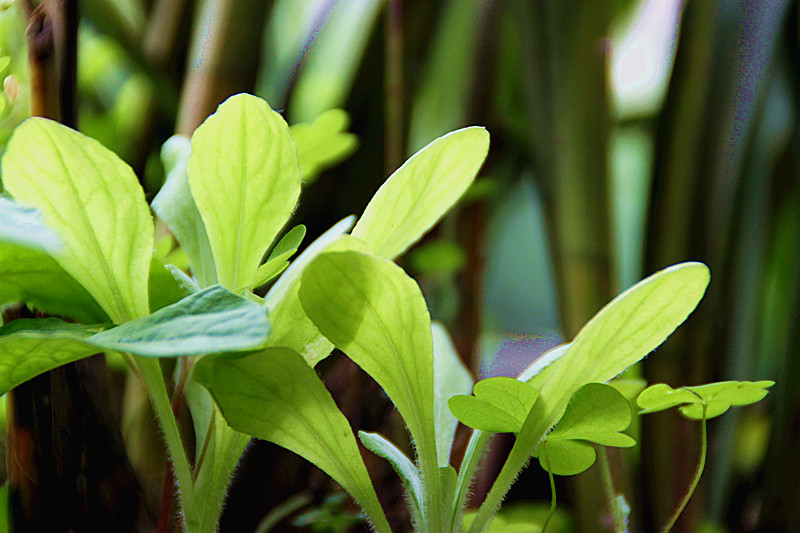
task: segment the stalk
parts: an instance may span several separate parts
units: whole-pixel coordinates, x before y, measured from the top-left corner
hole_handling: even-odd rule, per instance
[[[192,531],[200,512],[193,485],[191,469],[180,434],[176,419],[173,413],[171,403],[158,359],[135,357],[140,372],[151,399],[154,410],[162,428],[178,485],[181,506],[186,530]]]

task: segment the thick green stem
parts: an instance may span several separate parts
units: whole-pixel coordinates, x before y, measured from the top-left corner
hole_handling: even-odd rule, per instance
[[[451,531],[461,531],[463,516],[466,504],[466,499],[473,479],[478,466],[483,456],[485,450],[493,435],[492,433],[487,433],[477,430],[473,430],[467,446],[458,476],[456,487],[457,487],[457,495],[452,513],[453,519]]]
[[[503,499],[513,484],[520,472],[528,462],[530,455],[530,449],[523,445],[519,445],[521,440],[517,439],[502,468],[484,501],[479,509],[478,513],[468,533],[479,533],[485,530],[494,516]]]
[[[699,482],[701,476],[703,472],[706,460],[707,448],[707,407],[705,403],[703,405],[703,416],[701,422],[701,442],[700,459],[691,486],[678,507],[661,532],[668,533],[674,525],[680,516],[694,492]]]
[[[191,470],[172,408],[160,365],[157,359],[135,357],[136,362],[151,399],[154,410],[163,431],[170,457],[172,458],[175,475],[178,485],[181,506],[186,529],[191,532],[191,526],[199,515],[199,510],[194,491]]]

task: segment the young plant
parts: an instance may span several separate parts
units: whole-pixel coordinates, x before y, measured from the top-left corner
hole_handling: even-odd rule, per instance
[[[229,384],[243,380],[239,363],[256,361],[260,368],[273,368],[289,391],[280,401],[253,406],[253,411],[280,421],[285,413],[305,413],[318,402],[333,401],[304,386],[313,364],[327,356],[333,348],[306,315],[299,301],[300,275],[313,258],[351,228],[353,216],[337,224],[288,264],[304,237],[304,227],[298,226],[272,245],[295,209],[303,177],[301,165],[311,174],[353,148],[339,115],[298,130],[306,144],[298,148],[287,124],[262,100],[246,94],[229,98],[189,139],[174,137],[162,150],[169,177],[151,206],[180,243],[182,255],[193,273],[193,278],[153,257],[154,224],[133,170],[97,142],[46,119],[29,119],[15,131],[2,162],[4,192],[14,198],[0,198],[0,304],[21,301],[47,313],[73,318],[78,324],[55,318],[16,321],[0,327],[0,393],[43,372],[103,350],[120,351],[145,384],[162,427],[178,483],[183,528],[192,532],[215,531],[231,472],[252,432],[243,424],[228,425],[206,391],[187,372],[194,362],[197,376],[217,363],[220,379]],[[488,133],[473,126],[437,139],[403,165],[378,192],[352,233],[367,247],[390,258],[402,253],[436,223],[472,183],[488,151]],[[341,415],[313,421],[337,430],[328,450],[344,466],[334,475],[376,518],[379,529],[388,530],[353,437],[343,437],[346,420]],[[192,469],[178,431],[158,357],[181,357],[178,368],[186,379],[185,391],[199,444]],[[302,431],[277,438],[289,448],[310,446]],[[263,300],[251,291],[277,278]],[[221,358],[197,359],[209,354],[227,355]]]
[[[303,309],[318,330],[376,380],[402,415],[413,442],[413,459],[382,435],[362,432],[358,435],[367,448],[390,461],[404,483],[414,530],[448,533],[462,531],[467,494],[491,431],[515,432],[517,439],[491,491],[472,521],[469,531],[486,531],[508,489],[531,456],[540,457],[549,432],[562,419],[565,425],[549,441],[552,450],[581,450],[580,465],[569,466],[570,458],[553,460],[556,468],[589,466],[585,441],[631,446],[631,439],[619,433],[627,421],[597,422],[590,403],[614,393],[602,385],[585,385],[610,380],[656,348],[690,314],[701,298],[709,280],[708,268],[698,263],[684,263],[656,273],[613,300],[584,327],[572,343],[554,349],[515,380],[504,377],[477,384],[475,397],[467,397],[472,382],[439,326],[432,326],[424,299],[416,283],[389,259],[378,254],[369,234],[356,226],[352,237],[342,238],[306,266],[300,278],[299,297]],[[261,355],[248,354],[238,357],[206,356],[195,365],[195,378],[209,389],[223,415],[233,427],[295,451],[329,474],[358,501],[375,531],[388,531],[387,522],[373,491],[348,424],[317,375],[296,351],[274,348]],[[459,470],[450,465],[450,453],[457,420],[448,407],[448,401],[464,422],[476,425]],[[577,394],[572,413],[565,416],[570,398]]]
[[[644,390],[637,399],[637,404],[642,410],[640,414],[652,413],[678,407],[681,414],[687,418],[701,421],[700,450],[700,459],[689,489],[662,531],[668,533],[676,522],[696,488],[705,466],[707,447],[707,420],[722,415],[732,406],[741,406],[748,405],[761,401],[768,393],[767,389],[776,383],[774,381],[765,380],[757,382],[731,381],[695,386],[688,386],[674,389],[665,384],[655,384]]]

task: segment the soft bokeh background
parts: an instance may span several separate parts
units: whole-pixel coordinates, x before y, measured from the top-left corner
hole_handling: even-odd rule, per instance
[[[513,375],[547,348],[569,338],[611,297],[651,272],[683,260],[700,260],[710,265],[714,279],[703,303],[676,335],[632,373],[675,386],[729,379],[774,379],[778,383],[761,405],[728,414],[711,424],[710,459],[701,487],[676,529],[682,531],[791,531],[800,521],[800,447],[800,396],[795,385],[800,377],[800,185],[798,178],[798,3],[787,0],[570,0],[83,0],[78,65],[79,128],[116,151],[134,167],[152,198],[164,178],[157,151],[173,132],[190,133],[226,96],[246,90],[263,97],[291,123],[310,122],[331,108],[346,109],[360,146],[337,166],[308,181],[296,217],[314,237],[345,215],[360,212],[377,187],[406,157],[443,133],[471,124],[485,125],[493,136],[489,159],[468,198],[400,262],[423,285],[433,317],[447,323],[465,360],[476,375]],[[668,412],[642,421],[639,449],[611,456],[616,483],[631,505],[631,531],[656,531],[685,491],[696,463],[698,427]],[[318,530],[339,531],[349,527],[345,508],[319,474],[265,445],[252,445],[224,520],[223,531],[252,531],[270,508],[308,491]],[[0,108],[0,143],[27,114],[28,86],[23,14],[17,1],[0,2],[0,74],[4,79]],[[563,484],[563,502],[579,531],[598,531],[609,525],[596,473],[589,472]],[[369,424],[371,417],[359,414],[358,391],[347,390],[353,370],[334,360],[326,369],[328,382],[351,408],[354,424]],[[528,471],[511,497],[523,501],[548,498],[546,478]],[[390,478],[380,488],[403,513]]]

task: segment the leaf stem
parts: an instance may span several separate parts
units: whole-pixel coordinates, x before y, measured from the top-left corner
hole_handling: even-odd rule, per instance
[[[135,357],[142,378],[149,393],[154,410],[162,428],[178,485],[181,506],[184,520],[187,525],[193,524],[199,515],[199,509],[194,490],[191,471],[175,416],[174,415],[160,365],[158,360],[144,357]]]
[[[674,513],[671,518],[662,530],[662,533],[668,533],[674,525],[683,511],[696,488],[704,469],[707,451],[707,404],[703,400],[703,415],[701,421],[701,443],[700,460],[690,487],[687,493]]]
[[[551,502],[550,509],[542,526],[541,533],[545,533],[550,521],[554,515],[556,510],[557,504],[556,488],[554,478],[550,468],[549,459],[547,452],[547,443],[545,442],[542,447],[542,452],[544,456],[545,464],[549,479],[551,492]]]

